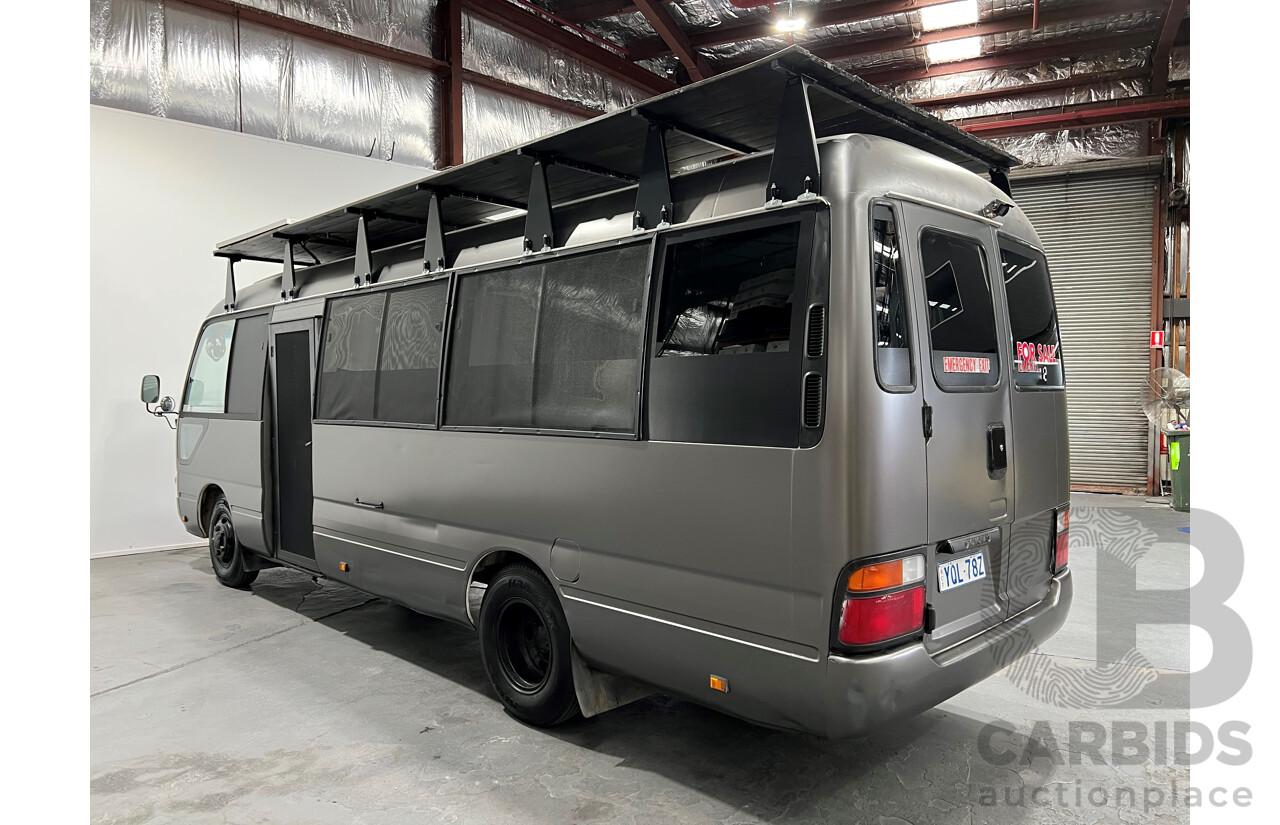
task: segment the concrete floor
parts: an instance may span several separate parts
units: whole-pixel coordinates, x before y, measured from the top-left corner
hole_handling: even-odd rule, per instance
[[[1185,683],[1165,677],[1132,709],[1073,709],[1039,701],[1046,672],[1054,683],[1124,647],[1123,618],[1153,611],[1108,582],[1099,589],[1097,536],[1119,535],[1138,548],[1138,587],[1184,589],[1190,580],[1187,516],[1139,498],[1075,496],[1072,559],[1076,580],[1076,604],[1065,629],[1030,660],[1037,668],[1005,671],[896,729],[860,740],[832,741],[763,729],[663,695],[550,731],[528,728],[505,715],[488,685],[473,632],[290,570],[266,570],[249,592],[218,587],[203,549],[101,559],[92,561],[91,789],[93,823],[227,822],[232,823],[644,823],[867,822],[876,823],[1189,822],[1188,808],[1159,805],[1143,811],[1143,789],[1188,785],[1190,772],[1161,754],[1126,765],[1111,753],[1112,724],[1185,721]],[[1171,677],[1189,670],[1188,629],[1147,626],[1137,633],[1141,674]],[[1069,742],[1072,724],[1099,722],[1109,735],[1100,765]],[[992,739],[995,757],[984,746],[984,724],[1004,719],[1014,733]],[[1005,749],[1033,754],[1028,763],[998,764]],[[1166,599],[1169,620],[1187,615],[1177,599]],[[1119,606],[1097,618],[1098,601]],[[1109,800],[1104,807],[1089,802],[1090,791]],[[1136,788],[1136,807],[1118,791]]]

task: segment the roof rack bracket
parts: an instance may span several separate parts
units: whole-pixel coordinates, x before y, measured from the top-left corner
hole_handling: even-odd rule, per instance
[[[993,166],[989,171],[989,177],[992,183],[1006,195],[1011,198],[1013,197],[1009,178],[1007,170],[1001,169]]]
[[[665,136],[668,126],[650,122],[643,149],[641,174],[639,179],[632,228],[640,231],[665,227],[671,223],[674,212]]]
[[[294,240],[290,238],[284,239],[285,246],[283,262],[281,299],[287,301],[295,299],[299,292],[299,285],[296,280],[296,276],[293,255]]]
[[[524,250],[527,254],[536,252],[549,251],[555,247],[552,207],[547,180],[547,162],[540,159],[535,161],[532,168],[525,225]]]
[[[354,281],[357,286],[364,286],[377,282],[378,272],[374,270],[369,247],[367,225],[369,218],[364,214],[360,214],[357,219],[357,233],[354,260],[355,264]]]
[[[771,166],[765,196],[766,205],[774,206],[792,200],[816,198],[821,192],[821,177],[818,151],[809,99],[810,80],[806,77],[790,73],[783,93]]]
[[[428,198],[428,213],[424,243],[424,271],[428,273],[446,268],[446,259],[440,201],[439,195],[435,192],[431,191]]]
[[[224,312],[231,312],[235,310],[236,306],[236,290],[234,276],[234,265],[240,259],[236,257],[228,257],[227,259],[224,307]]]

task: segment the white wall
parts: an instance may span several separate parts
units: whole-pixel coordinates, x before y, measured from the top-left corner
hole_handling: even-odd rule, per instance
[[[425,176],[422,169],[91,105],[90,284],[90,393],[91,555],[192,542],[176,515],[174,433],[162,421],[147,415],[137,395],[142,374],[159,374],[163,393],[177,396],[199,325],[224,294],[225,263],[210,254],[217,242],[283,218],[301,218]],[[236,279],[241,285],[279,270],[279,266],[239,264]]]

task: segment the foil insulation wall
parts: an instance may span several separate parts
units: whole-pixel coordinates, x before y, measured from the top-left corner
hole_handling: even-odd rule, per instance
[[[567,113],[464,82],[463,88],[464,160],[470,161],[533,139],[539,136],[575,125],[585,119]]]
[[[464,67],[504,81],[603,111],[611,111],[631,105],[647,97],[646,93],[620,81],[604,75],[575,57],[522,38],[468,15],[463,15],[463,59]]]
[[[274,30],[180,3],[167,4],[159,0],[95,0],[92,7],[90,99],[93,103],[330,149],[430,167],[439,165],[440,83],[433,73]],[[392,8],[433,8],[435,3],[393,4]]]
[[[1026,166],[1055,166],[1091,160],[1142,156],[1146,154],[1147,124],[1123,124],[1083,129],[994,139],[990,141],[1021,159]]]

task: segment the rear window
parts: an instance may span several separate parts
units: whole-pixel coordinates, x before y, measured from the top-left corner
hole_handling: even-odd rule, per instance
[[[994,308],[986,258],[980,243],[974,239],[926,228],[921,234],[920,247],[928,305],[932,368],[938,384],[942,389],[996,386],[1000,373]]]
[[[1015,362],[1014,379],[1018,387],[1063,388],[1063,382],[1058,325],[1046,260],[1041,252],[1031,247],[1002,236],[1000,240],[1001,261],[1009,312]]]

